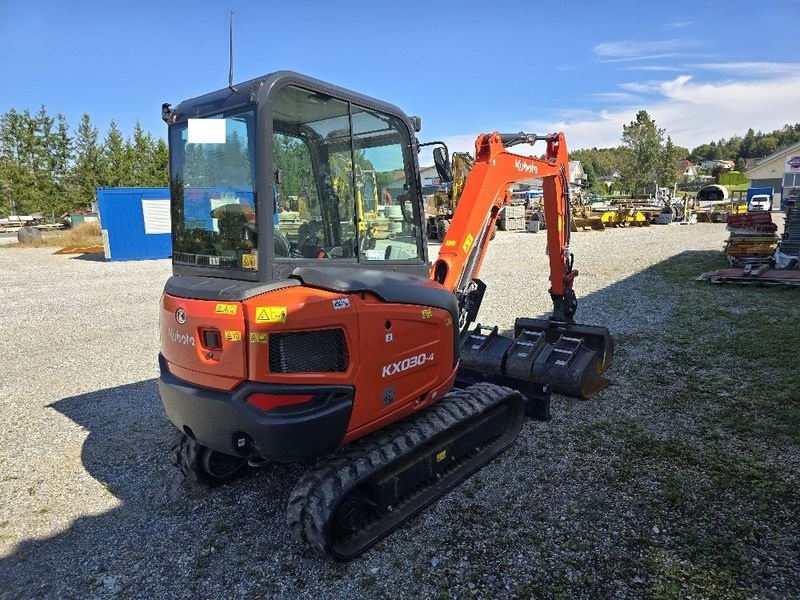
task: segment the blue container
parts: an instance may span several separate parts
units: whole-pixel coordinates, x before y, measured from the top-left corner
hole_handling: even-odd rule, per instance
[[[97,198],[105,250],[106,260],[135,260],[168,258],[172,255],[169,188],[96,188]]]

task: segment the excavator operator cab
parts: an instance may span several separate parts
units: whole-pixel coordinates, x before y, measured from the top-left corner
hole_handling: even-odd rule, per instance
[[[296,267],[325,266],[384,269],[426,276],[428,267],[415,133],[418,124],[397,107],[285,70],[234,87],[184,102],[172,109],[165,104],[162,115],[169,124],[173,273],[255,281],[286,279]]]

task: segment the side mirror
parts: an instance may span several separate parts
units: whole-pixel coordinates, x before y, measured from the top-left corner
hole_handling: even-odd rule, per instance
[[[453,180],[452,170],[446,146],[437,146],[433,151],[433,156],[436,169],[442,183],[451,183]]]

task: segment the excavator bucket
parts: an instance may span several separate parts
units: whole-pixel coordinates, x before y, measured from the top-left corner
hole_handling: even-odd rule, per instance
[[[461,363],[463,368],[489,375],[502,376],[507,379],[544,384],[554,391],[586,400],[607,386],[609,382],[603,375],[613,359],[613,341],[607,328],[603,327],[553,321],[544,319],[518,318],[515,323],[514,338],[500,335],[497,329],[478,326],[464,337],[461,348]]]

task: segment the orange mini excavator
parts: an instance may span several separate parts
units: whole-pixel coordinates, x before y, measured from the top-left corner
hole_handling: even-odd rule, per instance
[[[162,109],[169,131],[174,275],[167,281],[161,303],[160,393],[169,418],[183,435],[173,450],[174,461],[188,478],[211,485],[231,480],[245,469],[272,461],[317,460],[317,466],[300,479],[289,497],[287,522],[298,539],[337,559],[353,558],[499,454],[516,439],[526,414],[549,418],[550,389],[585,398],[603,388],[613,348],[607,328],[574,324],[573,259],[569,250],[568,157],[564,135],[492,134],[477,137],[475,161],[436,261],[429,263],[418,161],[420,146],[430,145],[441,178],[451,178],[447,149],[439,142],[419,143],[420,120],[392,105],[296,73],[278,72]],[[513,338],[475,323],[486,286],[477,278],[498,213],[508,201],[511,183],[533,177],[543,178],[553,313],[550,319],[517,318]],[[545,141],[545,159],[521,157],[506,151],[511,145]],[[359,204],[366,195],[380,201],[367,212]]]

